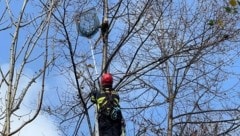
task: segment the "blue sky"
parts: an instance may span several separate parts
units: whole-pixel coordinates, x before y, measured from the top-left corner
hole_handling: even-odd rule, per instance
[[[33,132],[35,136],[41,136],[45,135],[52,136],[58,136],[60,133],[57,131],[58,129],[53,119],[52,119],[48,116],[46,114],[40,113],[38,117],[29,125],[28,125],[22,129],[19,133],[16,133],[17,136],[33,136]],[[33,114],[35,110],[34,110],[36,105],[36,101],[38,97],[38,91],[41,85],[37,80],[35,84],[32,85],[25,98],[22,105],[21,105],[19,110],[12,117],[12,123],[11,125],[13,130],[17,128],[23,123],[29,119]],[[33,71],[31,69],[27,69],[28,72],[25,72],[26,76],[22,78],[21,83],[20,87],[19,85],[19,90],[24,87],[29,81],[30,80],[26,77],[29,76],[30,76]],[[4,84],[0,89],[0,95],[1,101],[5,96],[6,87]],[[0,66],[4,73],[7,71],[8,67],[8,63],[1,63]],[[46,84],[47,88],[46,90],[48,91],[50,90],[49,85],[51,84]],[[5,104],[1,102],[0,107],[5,107]],[[2,129],[1,125],[0,129]],[[0,121],[1,123],[3,120]],[[17,115],[19,116],[14,116]]]
[[[51,136],[57,136],[60,134],[56,125],[52,119],[48,116],[46,114],[40,113],[38,117],[29,125],[23,128],[20,132],[14,135],[21,136],[44,136],[42,135]],[[25,121],[32,116],[35,110],[36,102],[38,98],[39,88],[41,88],[40,79],[34,84],[32,85],[25,98],[19,110],[16,113],[20,116],[12,116],[12,130],[17,128]],[[5,74],[9,67],[10,55],[10,49],[12,40],[12,36],[15,30],[15,27],[11,27],[11,28],[0,32],[1,45],[0,46],[0,68]],[[34,73],[35,73],[37,69],[36,65],[32,64],[34,65],[29,65],[25,68],[24,73],[25,77],[22,78],[18,89],[21,90],[21,88],[25,87],[28,81],[29,81],[28,77],[32,77]],[[11,11],[12,9],[13,19],[16,20],[18,18],[23,1],[15,1],[10,4]],[[26,32],[32,30],[27,30],[27,31],[23,29],[23,32],[21,29],[18,41],[18,52],[26,40],[27,34]],[[4,28],[8,25],[9,21],[8,15],[7,15],[0,19],[0,30]],[[7,89],[5,85],[3,84],[0,89],[0,95],[2,101],[5,97],[5,93]],[[34,9],[36,12],[32,12],[33,8],[31,8],[31,1],[28,7],[28,13],[31,12],[33,17],[35,13],[39,12],[37,7]],[[0,1],[0,11],[1,16],[5,8],[5,1]],[[51,87],[51,84],[46,84],[46,92],[50,91]],[[21,62],[21,57],[16,65],[16,71]],[[0,106],[4,108],[5,104],[1,102]],[[35,55],[39,54],[36,51]],[[2,78],[0,75],[0,81]],[[55,83],[57,81],[55,78]],[[1,127],[0,125],[0,129],[2,129]]]
[[[25,128],[20,132],[20,136],[32,136],[32,132],[36,133],[36,132],[41,135],[53,136],[57,136],[58,135],[57,128],[54,123],[55,121],[44,114],[40,114],[40,116],[30,125]],[[8,67],[10,55],[10,47],[12,38],[11,35],[14,31],[14,29],[10,29],[5,31],[0,32],[1,45],[0,46],[0,65],[3,70],[6,70]],[[45,98],[47,104],[51,105],[52,103],[56,104],[59,102],[54,100],[58,97],[56,93],[56,87],[60,90],[64,88],[65,88],[65,83],[64,79],[61,78],[61,76],[53,76],[48,79],[48,80]],[[19,111],[23,113],[29,112],[29,110],[31,110],[33,104],[36,97],[37,92],[33,91],[41,85],[36,83],[33,87],[32,92],[25,102],[26,107],[24,107]],[[228,79],[223,86],[227,89],[239,81],[239,76],[235,76]],[[233,71],[239,74],[240,74],[240,62],[237,56],[236,58],[234,66],[228,67],[227,66],[227,70]],[[16,17],[18,16],[20,7],[21,7],[22,1],[17,1],[11,5],[14,10],[14,14]],[[26,74],[30,76],[37,70],[36,67],[36,63],[33,65],[28,65]],[[19,41],[19,45],[24,43],[26,36],[24,31],[28,31],[26,30],[22,31],[21,32],[22,36],[21,34]],[[84,50],[89,51],[90,51],[90,46],[88,46],[87,39],[82,37],[78,40],[82,40],[84,41],[86,45],[84,45]],[[101,60],[101,54],[97,56],[96,55],[98,72],[100,72],[101,66],[100,68],[101,63],[100,58]],[[31,8],[32,5],[28,5],[31,7],[28,10],[28,12],[37,11],[32,14],[32,15],[40,13],[39,9],[35,9]],[[5,6],[4,1],[0,1],[0,13],[4,10],[2,6]],[[234,98],[235,99],[239,98],[239,94],[237,89]],[[0,24],[0,28],[5,25],[7,23],[2,23],[4,24]],[[130,129],[134,128],[134,125],[129,125]],[[45,126],[40,128],[43,128],[39,130],[39,126]],[[1,88],[2,93],[5,88]],[[117,38],[119,33],[115,34]],[[26,83],[27,79],[26,78],[25,81],[21,81]],[[48,128],[49,131],[46,131],[46,128]],[[239,85],[237,85],[237,88],[239,88]],[[91,112],[90,110],[91,114],[93,114],[92,110]],[[3,92],[1,95],[4,96]],[[117,41],[113,41],[114,43]],[[50,74],[54,75],[54,73]],[[19,65],[20,63],[16,64]],[[99,33],[96,34],[99,35]],[[38,53],[37,50],[36,53]],[[16,120],[18,120],[17,117]]]

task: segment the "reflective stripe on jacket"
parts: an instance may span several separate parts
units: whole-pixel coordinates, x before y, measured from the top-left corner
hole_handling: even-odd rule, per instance
[[[110,111],[111,106],[119,106],[119,96],[117,92],[115,90],[111,90],[111,92],[107,87],[106,89],[99,92],[94,95],[92,95],[91,100],[92,102],[96,103],[98,111],[105,111],[110,112],[109,109]]]

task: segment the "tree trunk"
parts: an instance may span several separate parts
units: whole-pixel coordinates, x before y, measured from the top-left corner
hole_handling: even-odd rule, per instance
[[[173,121],[173,114],[174,102],[174,98],[171,96],[173,95],[172,93],[170,97],[169,95],[169,101],[168,116],[168,125],[167,132],[167,136],[172,136]]]
[[[108,68],[107,64],[106,66],[108,58],[107,56],[108,42],[108,32],[109,28],[108,23],[108,0],[104,0],[104,4],[103,2],[104,7],[103,7],[104,9],[103,14],[104,14],[103,18],[103,22],[101,28],[101,32],[103,43],[103,48],[102,52],[103,50],[102,63],[102,68],[103,72],[107,72]]]

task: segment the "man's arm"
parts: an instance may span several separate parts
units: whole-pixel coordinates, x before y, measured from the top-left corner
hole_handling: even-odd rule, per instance
[[[91,101],[92,103],[96,103],[97,101],[97,97],[96,99],[97,93],[97,91],[95,90],[90,93]]]

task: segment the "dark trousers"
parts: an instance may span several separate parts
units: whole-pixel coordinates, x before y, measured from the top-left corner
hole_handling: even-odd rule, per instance
[[[121,120],[113,120],[107,116],[101,115],[100,115],[98,119],[99,131],[99,136],[120,136],[121,134]]]

